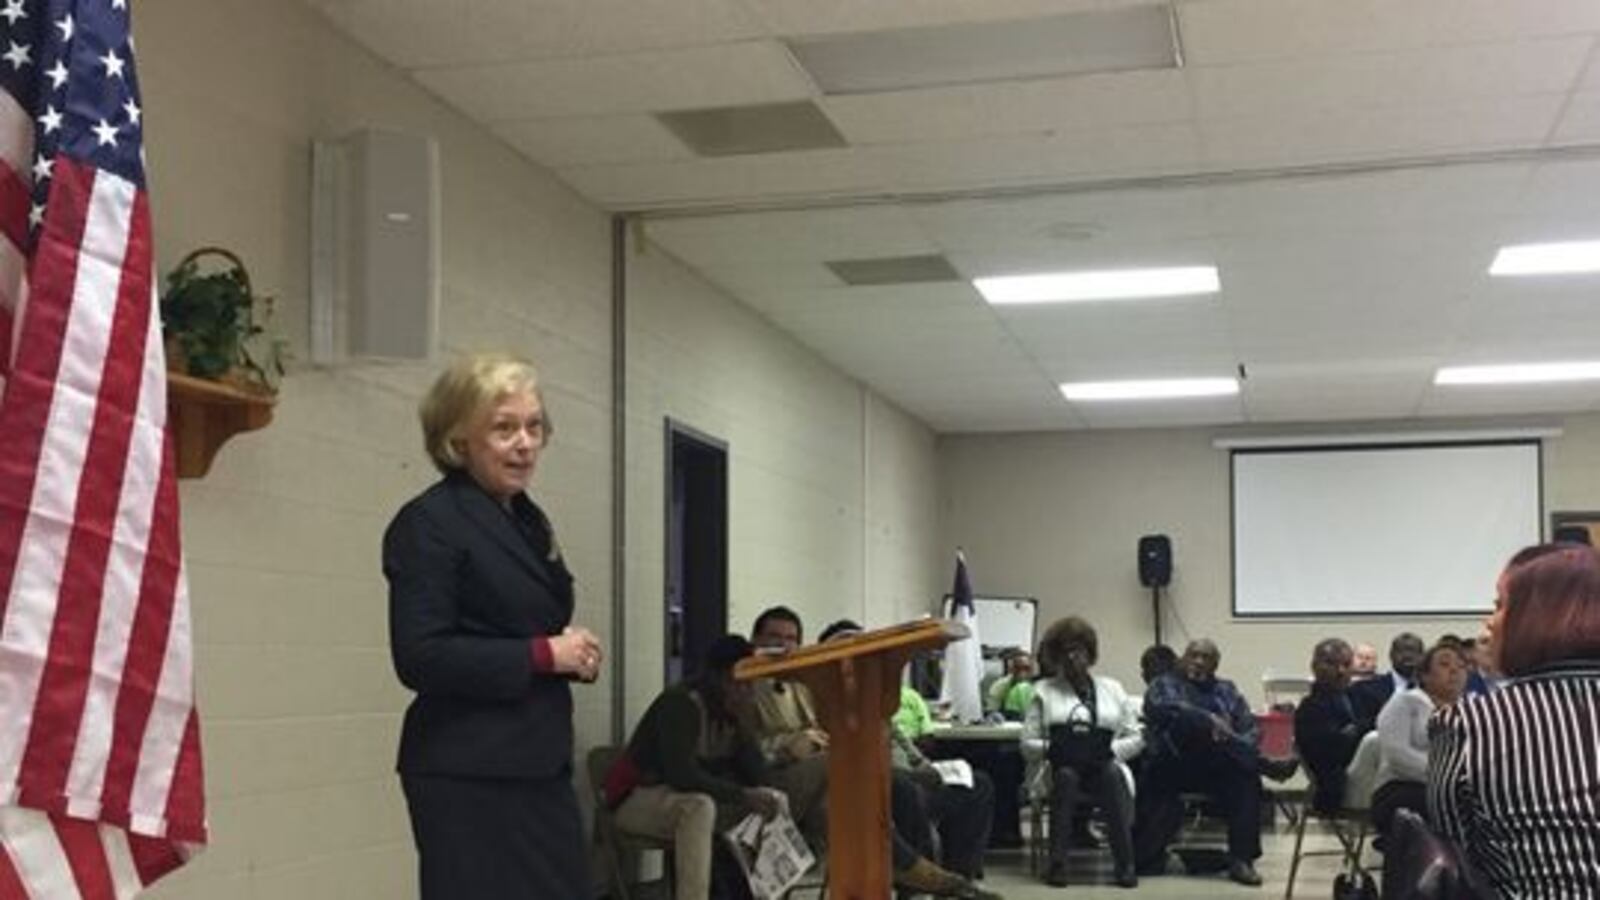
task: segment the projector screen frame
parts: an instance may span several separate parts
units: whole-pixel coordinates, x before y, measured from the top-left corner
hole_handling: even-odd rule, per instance
[[[1349,442],[1304,445],[1228,447],[1228,526],[1230,610],[1233,620],[1252,621],[1289,621],[1431,619],[1482,618],[1489,609],[1400,610],[1392,611],[1361,610],[1357,611],[1322,610],[1301,612],[1293,611],[1240,611],[1238,604],[1237,491],[1235,459],[1240,455],[1248,456],[1338,452],[1363,452],[1395,450],[1498,446],[1533,446],[1536,454],[1536,465],[1539,541],[1547,540],[1548,512],[1545,499],[1545,445],[1542,436],[1449,440]]]

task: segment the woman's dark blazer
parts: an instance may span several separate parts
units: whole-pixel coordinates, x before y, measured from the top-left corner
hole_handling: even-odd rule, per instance
[[[518,494],[507,512],[464,472],[450,474],[404,506],[389,525],[383,543],[383,567],[390,586],[390,636],[393,661],[401,682],[417,694],[405,715],[397,767],[401,774],[499,778],[542,778],[568,774],[573,754],[572,701],[567,677],[533,671],[531,638],[559,635],[572,619],[573,583],[543,512],[524,495]]]

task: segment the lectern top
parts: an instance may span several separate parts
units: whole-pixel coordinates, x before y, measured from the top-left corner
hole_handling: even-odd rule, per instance
[[[745,680],[782,675],[849,658],[874,655],[887,651],[897,650],[909,652],[930,647],[937,647],[966,638],[971,634],[965,626],[953,621],[940,619],[923,619],[917,621],[864,632],[797,649],[790,653],[778,656],[758,655],[741,660],[734,669],[735,678]]]

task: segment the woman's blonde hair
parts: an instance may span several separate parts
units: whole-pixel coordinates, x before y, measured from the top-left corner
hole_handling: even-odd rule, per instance
[[[445,473],[461,469],[465,462],[457,445],[472,420],[505,397],[514,393],[531,392],[544,405],[536,370],[528,361],[510,354],[493,352],[482,352],[461,357],[439,375],[419,405],[419,415],[426,451],[436,468]],[[547,408],[544,412],[544,442],[548,443],[553,428]]]

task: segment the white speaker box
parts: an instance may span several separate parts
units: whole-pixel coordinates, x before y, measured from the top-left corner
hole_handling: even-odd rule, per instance
[[[353,358],[427,361],[435,351],[439,300],[439,201],[437,144],[429,137],[368,129],[334,141],[317,141],[313,146],[311,356],[314,363],[330,364]]]

